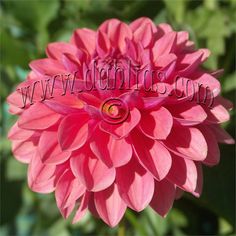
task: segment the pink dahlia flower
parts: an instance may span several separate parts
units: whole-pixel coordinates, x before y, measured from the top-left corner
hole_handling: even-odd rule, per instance
[[[12,148],[15,158],[21,162],[28,164],[28,184],[33,191],[41,193],[55,192],[56,203],[62,215],[66,218],[75,210],[73,222],[78,222],[88,210],[112,227],[116,226],[124,215],[127,207],[139,212],[149,205],[161,216],[165,216],[171,208],[174,201],[184,190],[197,197],[201,195],[203,180],[202,165],[212,166],[218,164],[220,159],[219,143],[232,144],[234,140],[219,125],[229,119],[230,102],[220,96],[220,84],[216,78],[222,71],[208,72],[200,66],[211,53],[206,49],[196,50],[186,31],[176,32],[167,24],[155,25],[149,18],[139,18],[128,25],[116,19],[107,20],[95,31],[85,28],[75,30],[69,43],[62,42],[50,43],[46,50],[47,58],[32,61],[29,65],[31,70],[27,77],[8,98],[11,113],[20,116],[9,132],[9,138],[12,142]]]

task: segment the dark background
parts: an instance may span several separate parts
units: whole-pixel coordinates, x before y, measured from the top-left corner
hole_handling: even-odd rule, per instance
[[[95,29],[106,19],[115,17],[124,21],[129,22],[141,16],[149,16],[156,24],[164,22],[170,23],[175,30],[187,30],[198,48],[203,47],[209,48],[212,54],[204,66],[209,69],[224,68],[225,74],[220,78],[223,95],[233,101],[236,87],[235,58],[236,7],[236,0],[221,1],[213,0],[198,1],[176,0],[151,1],[137,0],[123,1],[105,0],[53,1],[14,0],[16,1],[0,1],[0,15],[1,81],[0,91],[1,97],[1,140],[0,144],[1,158],[1,222],[0,236],[11,236],[44,235],[48,236],[89,235],[174,235],[178,236],[185,235],[232,235],[235,231],[235,159],[234,146],[221,145],[221,162],[217,167],[209,168],[204,168],[204,190],[200,199],[196,199],[186,193],[182,199],[175,202],[174,207],[165,220],[148,208],[139,214],[132,211],[127,211],[125,218],[119,227],[111,229],[99,220],[88,215],[79,223],[75,225],[70,224],[71,219],[63,220],[58,211],[53,194],[43,195],[31,192],[27,186],[26,178],[27,170],[26,166],[17,162],[12,156],[10,142],[6,139],[7,131],[16,119],[7,113],[8,106],[5,101],[6,97],[15,87],[19,83],[24,80],[29,70],[28,64],[31,60],[44,57],[44,50],[48,42],[59,41],[67,41],[75,28],[86,27]],[[231,121],[223,126],[234,136],[235,111],[231,111],[232,117]]]

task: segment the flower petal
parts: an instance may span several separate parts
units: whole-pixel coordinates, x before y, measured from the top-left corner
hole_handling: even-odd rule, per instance
[[[205,159],[207,155],[208,147],[207,149],[207,144],[205,139],[201,132],[197,128],[184,126],[174,125],[170,134],[164,142],[163,140],[163,142],[168,149],[172,152],[180,156],[187,158],[191,160],[201,161]]]
[[[133,132],[132,135],[132,142],[135,153],[138,158],[143,166],[149,171],[151,172],[154,177],[158,180],[164,179],[170,169],[172,160],[169,152],[162,144],[157,141],[152,140],[146,137],[140,132]]]
[[[206,159],[202,162],[205,164],[211,166],[219,164],[220,158],[220,150],[215,136],[211,129],[207,126],[202,126],[201,125],[200,130],[204,136],[208,146],[208,153]]]
[[[96,32],[92,30],[85,28],[81,29],[77,29],[73,34],[73,35],[71,39],[71,43],[77,46],[78,48],[83,49],[89,53],[89,55],[91,55],[93,54],[95,50],[96,38]]]
[[[43,130],[48,128],[53,125],[59,120],[61,116],[48,108],[48,107],[41,103],[36,103],[22,113],[22,114],[19,118],[18,123],[19,127],[24,129],[28,129]]]
[[[123,216],[127,207],[125,203],[122,199],[118,191],[117,185],[113,184],[108,188],[102,191],[94,193],[95,206],[99,215],[109,226],[114,227],[117,225]]]
[[[122,166],[129,162],[132,156],[132,148],[130,144],[124,139],[119,139],[119,140],[114,138],[110,135],[102,131],[98,128],[94,133],[94,137],[90,142],[90,147],[93,153],[109,167],[117,167]]]
[[[101,130],[113,135],[118,138],[123,138],[127,136],[135,126],[139,123],[141,116],[139,110],[135,108],[133,108],[130,112],[130,113],[127,119],[120,124],[110,124],[103,120],[101,121],[100,126]]]
[[[94,191],[92,192],[100,191],[108,187],[114,182],[115,178],[115,169],[113,168],[108,168],[103,162],[98,159],[94,155],[89,148],[90,147],[84,147],[78,151],[79,152],[73,155],[70,160],[70,165],[73,173],[89,191]]]
[[[172,154],[172,165],[170,170],[167,176],[167,179],[174,184],[175,184],[182,189],[191,193],[195,191],[197,183],[197,169],[195,163],[191,160],[186,159]]]
[[[58,208],[59,208],[63,216],[65,217],[65,213],[64,209],[76,202],[76,200],[80,198],[85,191],[85,187],[81,184],[79,183],[78,179],[75,178],[71,172],[72,171],[66,171],[61,177],[58,182],[56,186],[55,192],[55,196]]]
[[[72,223],[75,223],[79,221],[85,214],[88,208],[89,201],[90,197],[90,193],[89,192],[85,192],[85,193],[82,198],[80,202],[80,204],[78,210],[77,210]]]
[[[88,123],[89,117],[87,114],[83,114],[75,113],[77,114],[72,114],[65,117],[61,122],[58,129],[58,139],[62,150],[74,150],[78,149],[84,145],[87,140],[88,134]]]
[[[210,127],[214,134],[216,138],[219,143],[234,144],[235,142],[235,140],[222,128],[218,125],[212,125],[208,126]]]
[[[40,137],[38,148],[39,154],[43,163],[46,164],[60,164],[64,162],[70,158],[71,152],[67,151],[62,151],[59,145],[56,131],[43,131]]]
[[[165,217],[172,206],[175,199],[175,188],[174,184],[170,183],[168,180],[164,179],[165,180],[159,181],[161,182],[155,181],[155,189],[153,197],[151,202],[150,205],[155,211],[163,217]]]
[[[143,133],[150,138],[155,139],[166,139],[166,138],[169,134],[171,130],[173,122],[173,119],[171,114],[166,108],[162,107],[158,109],[153,111],[143,113],[141,121],[139,126]]]
[[[152,198],[154,190],[154,180],[151,174],[142,167],[134,157],[128,164],[117,169],[117,173],[116,178],[119,191],[122,198],[126,203],[129,207],[136,211],[141,211],[148,205]]]

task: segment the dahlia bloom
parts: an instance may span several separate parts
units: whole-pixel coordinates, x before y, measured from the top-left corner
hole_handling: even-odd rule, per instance
[[[28,165],[28,185],[34,192],[45,193],[55,192],[56,203],[62,215],[66,218],[74,211],[73,223],[79,221],[88,210],[95,216],[100,218],[111,227],[116,226],[122,218],[127,207],[139,212],[149,205],[161,216],[165,216],[171,208],[175,199],[180,197],[182,192],[188,192],[197,197],[201,195],[203,180],[202,165],[214,166],[219,163],[220,155],[218,143],[232,144],[234,140],[219,126],[230,119],[228,111],[232,105],[229,101],[220,96],[220,82],[216,79],[222,71],[207,71],[200,66],[208,57],[210,53],[207,49],[196,50],[186,31],[176,32],[167,24],[155,25],[149,18],[139,18],[128,25],[116,19],[107,20],[95,31],[85,28],[75,30],[69,42],[55,42],[48,45],[46,50],[47,58],[32,61],[29,65],[31,70],[27,77],[7,99],[10,113],[20,116],[9,132],[9,138],[12,142],[12,150],[17,160]]]

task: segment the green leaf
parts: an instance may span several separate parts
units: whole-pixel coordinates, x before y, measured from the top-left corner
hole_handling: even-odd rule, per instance
[[[6,178],[9,180],[22,180],[26,179],[27,173],[27,165],[21,163],[16,160],[12,157],[7,161],[7,163]]]
[[[234,90],[236,90],[236,73],[234,73],[230,75],[223,79],[222,84],[222,89],[224,93],[230,92]]]
[[[28,1],[26,0],[23,0],[19,1],[7,1],[6,4],[7,10],[11,12],[14,16],[26,26],[30,28],[32,26],[35,30],[39,30],[45,28],[49,23],[49,22],[57,16],[57,12],[61,3],[57,0],[44,1],[32,0]]]

